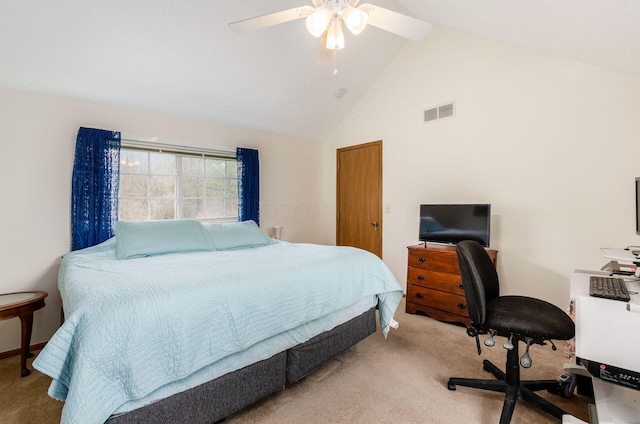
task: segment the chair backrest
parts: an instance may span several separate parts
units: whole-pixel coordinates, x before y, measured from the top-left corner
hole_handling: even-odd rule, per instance
[[[457,243],[457,254],[467,306],[470,318],[473,323],[480,326],[484,324],[486,315],[486,307],[487,301],[499,296],[499,285],[498,276],[492,261],[485,249],[478,242],[466,240],[461,242]]]

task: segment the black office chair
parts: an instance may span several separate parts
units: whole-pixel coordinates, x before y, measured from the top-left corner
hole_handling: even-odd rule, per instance
[[[484,370],[492,373],[497,380],[488,380],[457,378],[450,378],[448,382],[448,390],[456,390],[456,385],[506,393],[500,420],[500,424],[510,423],[516,401],[519,397],[546,412],[560,419],[566,412],[534,393],[534,391],[546,389],[554,393],[559,393],[559,380],[520,381],[520,365],[527,369],[532,363],[528,348],[532,344],[543,345],[552,340],[568,340],[574,336],[575,328],[573,321],[563,310],[547,302],[534,298],[519,296],[499,296],[499,283],[497,273],[491,260],[484,248],[476,241],[464,241],[457,244],[457,254],[468,310],[472,323],[466,332],[476,339],[477,348],[480,355],[480,345],[477,334],[490,334],[489,338],[483,343],[488,346],[495,345],[494,336],[503,336],[509,340],[503,345],[507,349],[506,372],[502,371],[488,360],[483,360]],[[518,345],[521,340],[526,344],[526,351],[519,360]]]

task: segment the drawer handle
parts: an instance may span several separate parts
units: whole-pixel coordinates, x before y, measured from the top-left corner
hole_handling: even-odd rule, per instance
[[[462,283],[458,283],[458,287],[461,289],[463,289],[463,284]]]
[[[424,280],[424,276],[420,275],[419,276],[418,274],[417,279],[421,281]]]
[[[424,263],[426,259],[423,257],[418,257],[418,261],[422,263]]]
[[[463,303],[461,302],[457,304],[458,308],[462,310],[465,309],[466,309],[466,305]]]
[[[416,298],[420,299],[424,298],[424,295],[421,293],[416,293]]]

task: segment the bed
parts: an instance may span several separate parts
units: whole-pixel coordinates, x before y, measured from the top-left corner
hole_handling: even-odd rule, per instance
[[[376,331],[376,314],[384,337],[395,323],[393,316],[403,292],[388,268],[374,255],[356,248],[290,243],[267,238],[254,223],[206,224],[188,220],[165,223],[117,223],[115,237],[94,247],[70,253],[63,258],[58,278],[66,320],[34,361],[34,367],[53,378],[48,394],[65,402],[61,423],[103,423],[166,422],[213,423],[304,377],[317,366]]]

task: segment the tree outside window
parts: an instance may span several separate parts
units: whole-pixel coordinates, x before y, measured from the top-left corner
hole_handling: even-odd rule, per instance
[[[235,159],[188,155],[162,152],[145,151],[121,148],[120,186],[119,191],[119,219],[125,221],[136,221],[192,218],[201,220],[218,221],[238,220],[238,198],[237,163]]]

